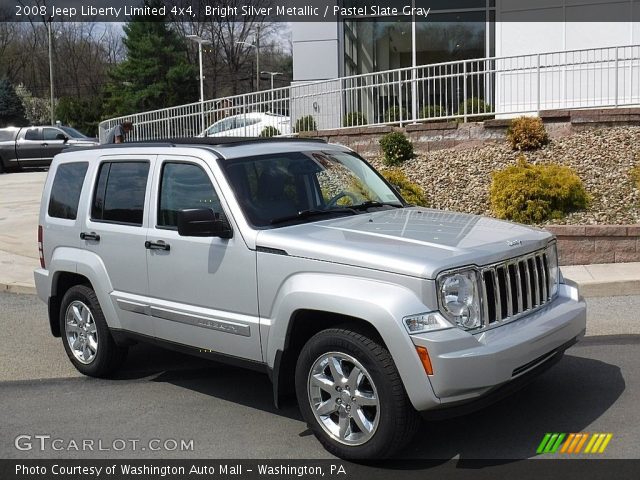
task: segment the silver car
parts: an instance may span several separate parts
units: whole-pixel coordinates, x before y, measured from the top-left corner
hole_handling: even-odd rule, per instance
[[[190,353],[263,371],[272,379],[275,405],[287,394],[295,394],[303,416],[321,443],[332,453],[343,458],[383,458],[403,447],[420,427],[420,413],[431,418],[468,412],[512,391],[560,359],[564,351],[585,333],[586,310],[576,288],[561,279],[554,237],[546,231],[484,217],[420,208],[406,204],[394,187],[354,152],[341,146],[297,139],[240,141],[203,139],[200,143],[106,146],[58,155],[53,162],[44,188],[39,224],[40,268],[34,272],[38,294],[48,304],[51,333],[60,337],[71,363],[83,374],[108,377],[124,361],[128,347],[138,341],[153,342]]]

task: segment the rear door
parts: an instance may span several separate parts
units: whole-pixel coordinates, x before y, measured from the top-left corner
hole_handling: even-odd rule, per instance
[[[150,176],[155,155],[102,156],[94,182],[90,214],[86,218],[82,231],[85,248],[97,254],[103,262],[113,289],[110,294],[124,329],[151,336],[153,335],[153,323],[144,303],[148,294],[145,241],[148,220],[145,208],[145,203],[150,194]]]
[[[149,302],[154,319],[156,335],[165,340],[255,361],[261,361],[256,279],[256,254],[247,247],[236,227],[233,237],[229,239],[214,237],[182,237],[177,232],[177,212],[182,209],[209,208],[217,213],[228,211],[220,195],[210,168],[202,159],[180,156],[159,156],[154,177],[151,206],[153,213],[149,221],[147,258],[149,285]]]
[[[20,132],[16,141],[16,150],[19,164],[26,167],[33,166],[41,166],[47,163],[43,157],[43,132],[41,127],[29,127],[24,129]]]

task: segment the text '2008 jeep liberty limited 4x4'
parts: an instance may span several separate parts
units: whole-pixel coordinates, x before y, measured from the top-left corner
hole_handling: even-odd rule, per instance
[[[559,359],[564,351],[585,333],[586,308],[575,287],[564,283],[559,271],[554,237],[544,231],[484,217],[412,207],[367,163],[346,147],[296,139],[245,141],[222,139],[190,140],[188,145],[178,141],[91,148],[58,155],[53,161],[44,190],[38,230],[41,268],[34,272],[38,294],[48,305],[51,331],[61,338],[69,358],[79,371],[90,376],[108,376],[124,359],[128,346],[137,341],[153,341],[219,360],[228,360],[266,371],[272,379],[276,403],[282,394],[295,391],[302,414],[323,446],[342,458],[378,458],[391,455],[409,441],[420,423],[418,413],[451,411],[485,403],[509,391]]]

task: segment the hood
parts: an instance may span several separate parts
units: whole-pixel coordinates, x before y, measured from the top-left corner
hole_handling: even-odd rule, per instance
[[[287,251],[288,255],[385,271],[429,279],[433,279],[443,270],[469,265],[481,266],[522,255],[546,246],[552,235],[544,230],[475,215],[413,207],[409,208],[379,211],[365,214],[260,231],[257,237],[256,246]]]
[[[95,138],[86,137],[88,138],[69,138],[69,139],[66,143],[67,145],[72,146],[84,146],[91,145],[91,146],[100,144],[96,138]]]

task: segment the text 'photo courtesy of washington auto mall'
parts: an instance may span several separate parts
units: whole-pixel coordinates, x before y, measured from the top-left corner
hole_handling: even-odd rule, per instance
[[[640,61],[640,0],[112,0],[0,0],[0,480],[247,478],[444,479],[610,479],[638,479],[640,469],[640,413]]]

